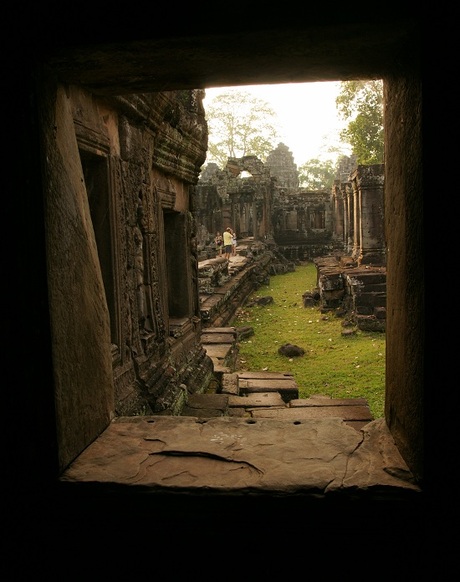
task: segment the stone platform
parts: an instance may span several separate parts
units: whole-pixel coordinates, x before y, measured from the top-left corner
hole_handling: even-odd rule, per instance
[[[419,491],[396,447],[383,419],[370,422],[360,432],[350,427],[339,418],[297,419],[214,417],[205,419],[183,416],[118,417],[93,444],[89,446],[61,476],[60,482],[86,484],[116,484],[157,492],[224,494],[328,495],[338,491],[355,495],[357,488],[389,496],[414,495]]]

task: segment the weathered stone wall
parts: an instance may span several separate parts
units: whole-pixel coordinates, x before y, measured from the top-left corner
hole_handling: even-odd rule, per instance
[[[418,194],[423,200],[423,167],[420,162],[423,149],[423,141],[421,99],[422,91],[421,84],[411,79],[402,79],[397,76],[384,85],[384,101],[393,114],[385,122],[385,231],[388,238],[387,265],[387,331],[385,417],[399,449],[409,465],[421,470],[427,455],[426,445],[434,454],[433,461],[438,459],[433,447],[434,432],[430,431],[426,442],[420,437],[420,429],[434,411],[428,409],[427,392],[434,391],[429,401],[434,408],[439,397],[439,375],[444,373],[435,366],[437,382],[430,388],[431,383],[426,376],[426,370],[430,369],[428,352],[420,348],[427,341],[424,318],[415,316],[425,311],[428,298],[424,289],[430,274],[425,271],[431,263],[424,251],[427,242],[423,237],[423,208],[426,213],[428,209],[417,202]],[[386,168],[391,161],[405,160],[406,166],[401,173],[390,171]],[[443,233],[438,230],[438,235],[442,240]]]
[[[311,260],[315,257],[327,254],[332,250],[332,235],[333,227],[332,223],[331,196],[329,192],[308,191],[299,188],[296,192],[286,193],[279,192],[275,199],[273,215],[274,233],[274,239],[282,253],[291,259],[302,260]]]
[[[245,156],[241,158],[229,158],[226,167],[221,171],[216,164],[208,164],[201,174],[193,204],[195,217],[201,233],[199,244],[203,253],[210,255],[215,248],[213,243],[216,232],[223,232],[227,227],[231,227],[235,232],[238,239],[252,237],[256,240],[265,240],[272,236],[272,223],[271,218],[273,199],[273,181],[267,167],[255,156]]]
[[[65,93],[57,84],[48,99],[49,109],[44,114],[44,142],[50,164],[47,203],[47,239],[52,328],[56,381],[56,397],[61,467],[66,466],[87,444],[87,439],[96,437],[114,416],[166,411],[171,414],[179,411],[188,393],[204,390],[212,375],[212,363],[200,344],[201,325],[198,298],[198,277],[195,223],[190,211],[190,195],[206,152],[207,130],[199,91],[174,92],[111,98],[96,97],[83,89],[71,86]],[[75,415],[70,412],[84,407],[92,412],[87,415]],[[51,125],[45,117],[54,108],[56,121]]]

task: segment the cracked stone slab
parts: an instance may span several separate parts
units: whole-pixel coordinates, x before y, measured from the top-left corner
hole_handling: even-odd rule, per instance
[[[411,474],[401,457],[384,422],[374,421],[358,432],[337,418],[296,421],[226,417],[202,419],[194,417],[168,416],[119,417],[71,464],[61,477],[61,482],[88,483],[110,483],[149,488],[153,491],[225,493],[315,494],[374,487],[397,491],[418,491],[412,480]]]

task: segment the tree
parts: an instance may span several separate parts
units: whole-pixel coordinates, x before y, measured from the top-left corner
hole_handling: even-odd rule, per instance
[[[229,157],[242,157],[248,155],[256,155],[261,161],[265,162],[268,155],[274,148],[278,138],[277,121],[276,113],[270,108],[269,104],[245,92],[233,91],[215,97],[206,108],[206,116],[209,134],[208,143],[208,152],[206,163],[215,162],[222,168],[225,166]]]
[[[299,182],[301,186],[311,190],[327,190],[333,187],[332,186],[336,175],[336,170],[331,160],[321,161],[318,159],[309,159],[306,163],[299,167]]]
[[[383,163],[384,159],[383,105],[383,89],[381,80],[372,80],[370,81],[347,81],[341,83],[341,91],[336,100],[337,109],[344,120],[350,120],[347,127],[339,133],[342,141],[350,144],[358,164],[367,165]]]

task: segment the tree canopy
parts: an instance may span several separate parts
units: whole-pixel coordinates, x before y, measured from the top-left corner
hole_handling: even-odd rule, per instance
[[[347,81],[341,83],[341,91],[336,100],[336,105],[339,113],[343,119],[349,121],[348,125],[340,134],[342,141],[350,144],[358,164],[364,165],[379,164],[384,162],[383,101],[383,95],[382,80],[364,81]]]
[[[231,88],[228,92],[218,95],[206,107],[206,116],[209,132],[208,151],[206,163],[214,162],[221,168],[225,167],[229,158],[256,155],[262,162],[266,162],[268,156],[275,148],[279,136],[277,116],[269,104],[245,91],[236,91]],[[342,81],[340,92],[336,99],[336,107],[339,114],[347,124],[339,136],[342,143],[352,147],[351,159],[357,164],[368,165],[384,162],[383,104],[383,89],[381,80]],[[316,158],[308,160],[299,168],[299,181],[301,186],[311,189],[326,189],[331,187],[339,171],[340,152],[337,148],[338,162]],[[332,145],[328,150],[332,152]]]
[[[372,80],[370,81],[347,81],[341,83],[341,90],[336,100],[336,106],[339,114],[349,124],[340,133],[341,142],[351,145],[352,153],[350,157],[341,155],[334,166],[332,162],[315,159],[307,160],[299,169],[299,179],[301,186],[311,189],[328,189],[333,186],[334,179],[342,180],[345,168],[348,172],[358,165],[369,165],[383,163],[384,159],[383,102],[382,80]]]
[[[222,94],[213,99],[206,109],[206,118],[208,123],[209,135],[207,163],[215,162],[222,168],[226,165],[228,157],[242,157],[248,155],[256,155],[261,161],[265,162],[268,155],[275,147],[278,139],[277,114],[270,108],[269,104],[243,91],[236,91]]]
[[[318,190],[329,189],[332,187],[336,174],[336,170],[332,161],[330,160],[323,161],[318,159],[311,159],[298,168],[299,172],[299,182],[301,186],[311,190]]]

